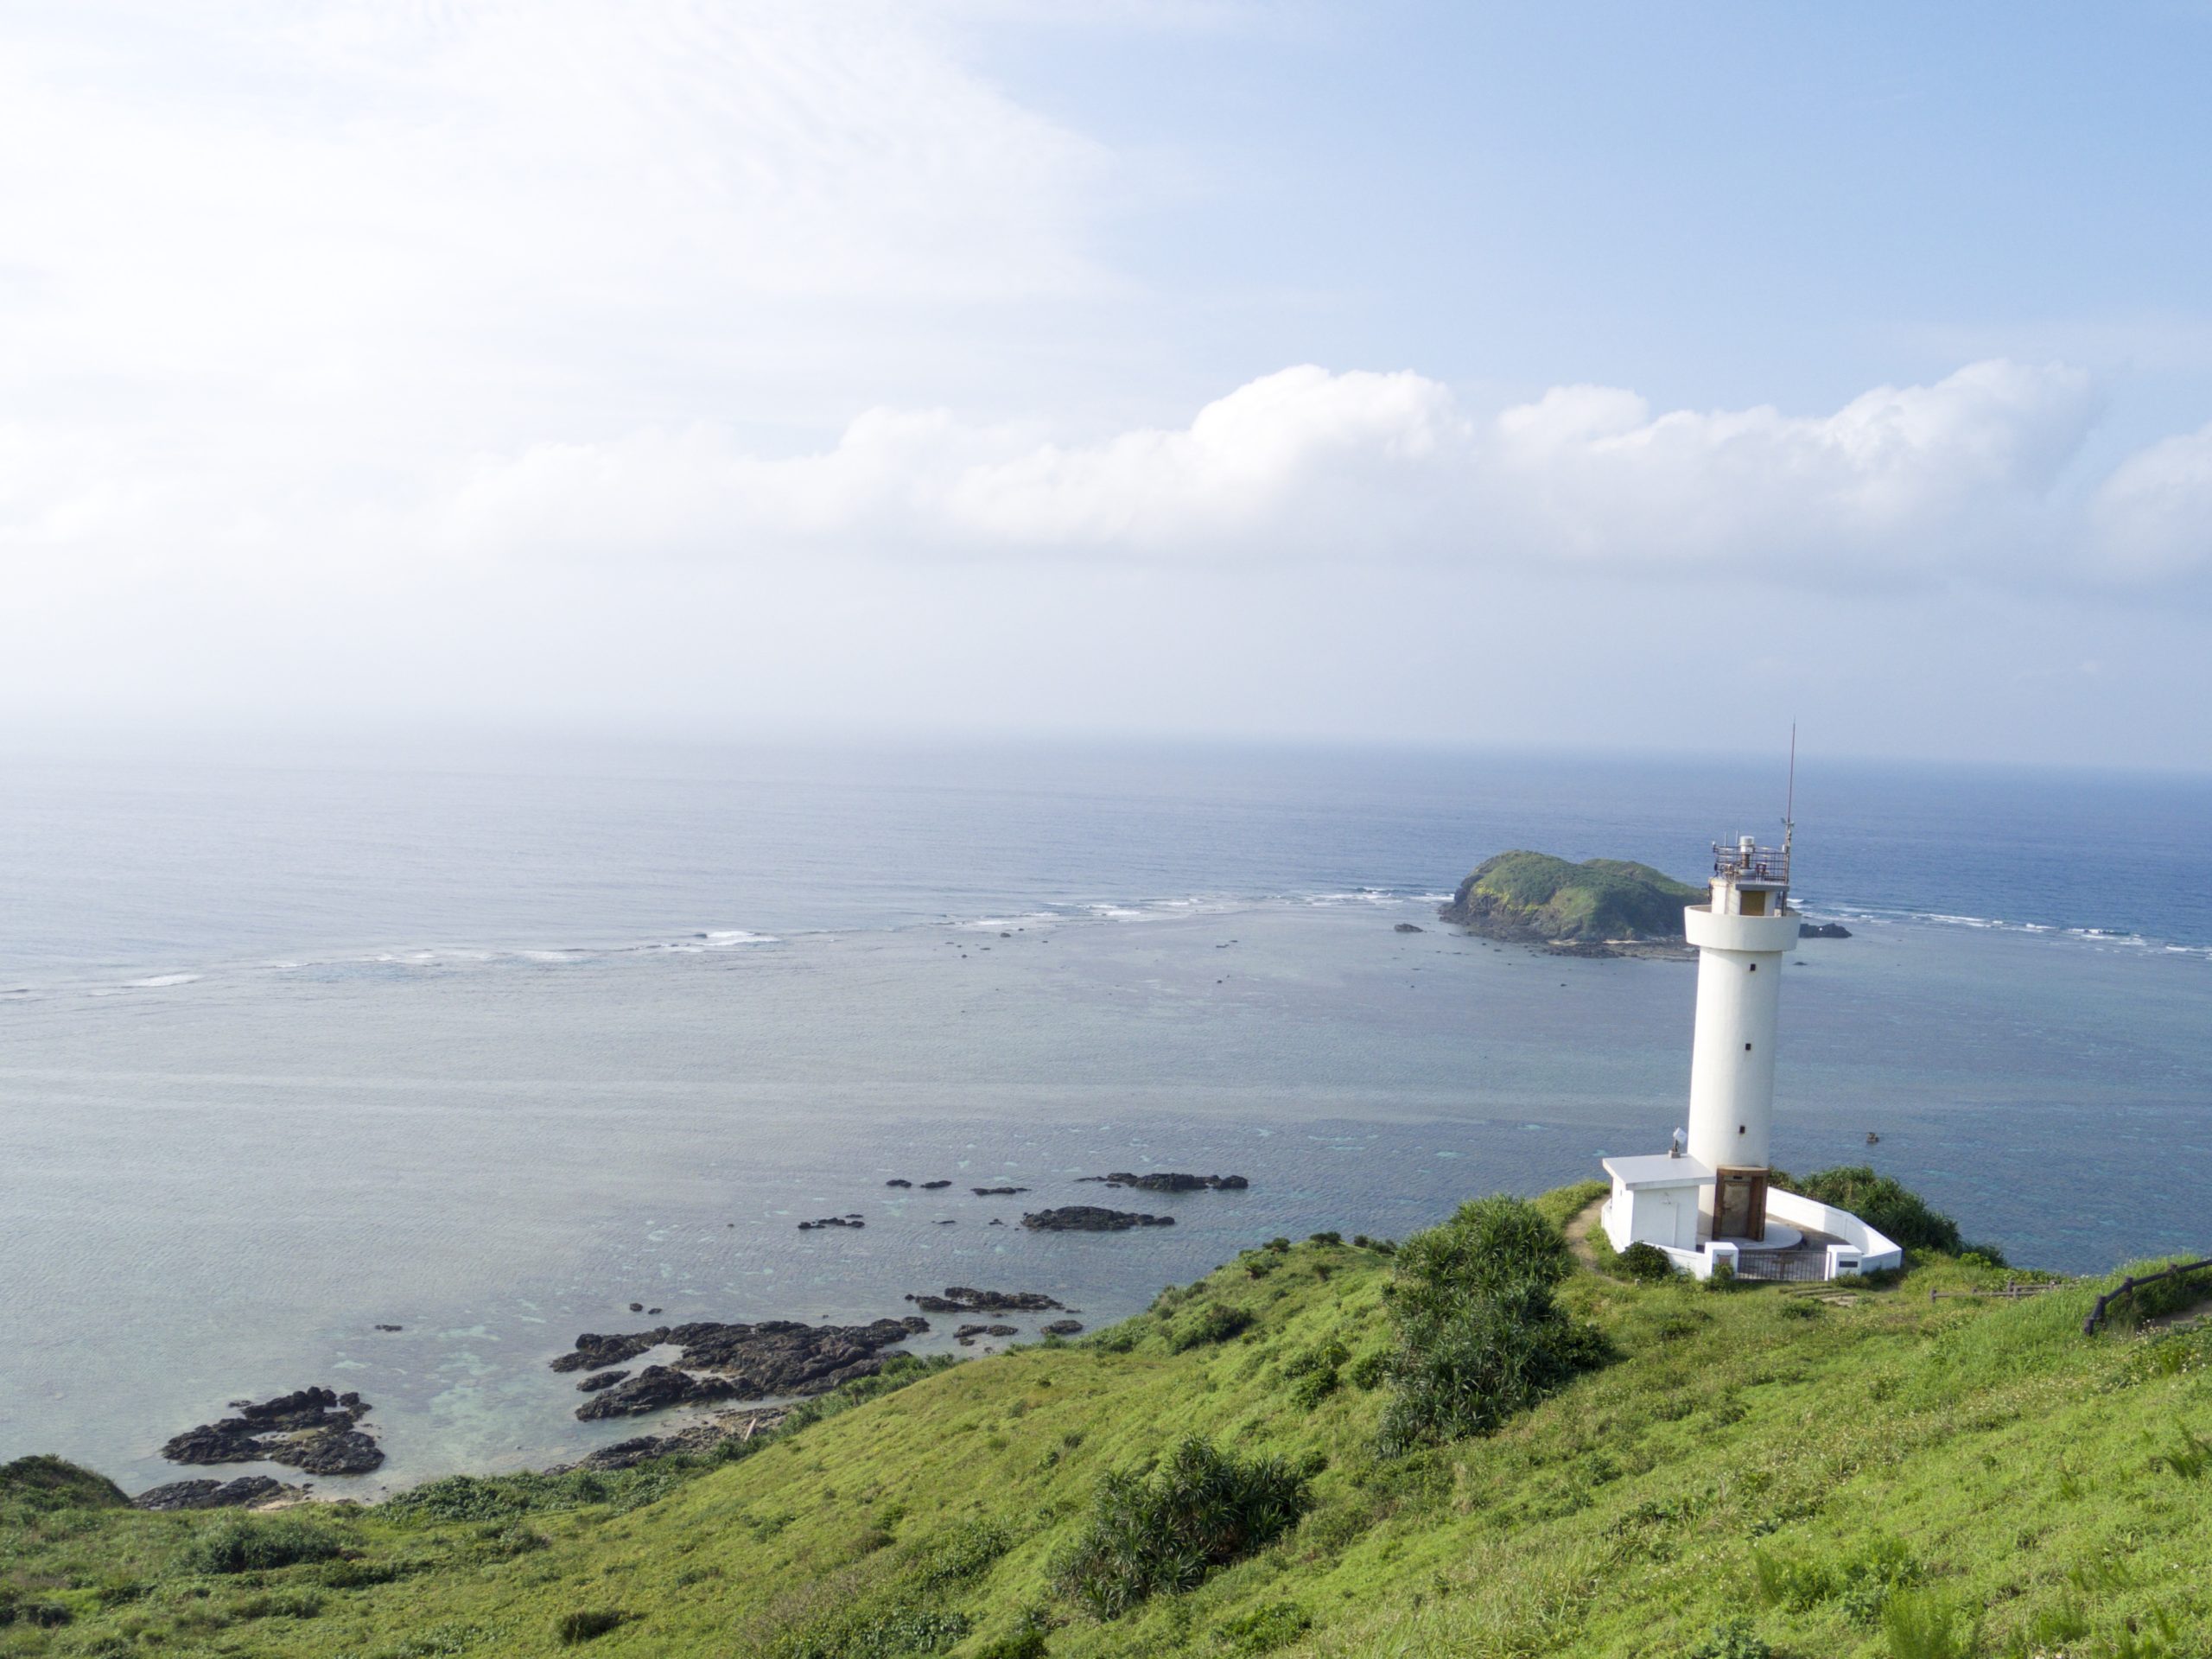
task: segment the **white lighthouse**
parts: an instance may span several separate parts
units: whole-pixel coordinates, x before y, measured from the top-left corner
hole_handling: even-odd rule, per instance
[[[1802,918],[1788,906],[1793,828],[1787,818],[1780,847],[1760,847],[1752,836],[1714,847],[1709,900],[1685,909],[1685,938],[1699,951],[1688,1129],[1665,1154],[1602,1158],[1613,1188],[1600,1213],[1603,1227],[1617,1251],[1643,1245],[1663,1255],[1677,1268],[1702,1280],[1721,1271],[1748,1280],[1824,1280],[1901,1266],[1904,1255],[1897,1243],[1850,1212],[1771,1185],[1770,1154],[1780,982],[1786,956],[1796,947]]]
[[[1707,1236],[1761,1242],[1765,1238],[1780,982],[1785,954],[1796,945],[1801,917],[1788,906],[1790,834],[1786,830],[1781,848],[1761,848],[1748,836],[1729,847],[1716,844],[1709,904],[1686,907],[1685,936],[1699,954],[1687,1147],[1689,1156],[1713,1172],[1713,1184],[1700,1190],[1700,1232]]]

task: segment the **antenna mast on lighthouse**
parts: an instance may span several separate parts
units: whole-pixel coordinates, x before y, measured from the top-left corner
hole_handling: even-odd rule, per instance
[[[1785,833],[1783,846],[1785,873],[1794,836],[1794,788],[1795,753],[1796,740],[1796,723],[1793,721],[1791,730],[1784,819]]]

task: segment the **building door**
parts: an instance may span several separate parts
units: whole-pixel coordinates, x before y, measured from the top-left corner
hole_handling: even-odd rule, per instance
[[[1768,1173],[1763,1169],[1723,1168],[1717,1172],[1715,1236],[1755,1241],[1764,1240]]]

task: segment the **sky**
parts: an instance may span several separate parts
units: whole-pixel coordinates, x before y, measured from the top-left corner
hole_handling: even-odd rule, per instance
[[[67,8],[0,0],[0,726],[12,731],[427,728],[796,736],[924,733],[1770,752],[1796,721],[1813,752],[2212,770],[2212,4],[1254,4],[1237,0],[75,0]]]

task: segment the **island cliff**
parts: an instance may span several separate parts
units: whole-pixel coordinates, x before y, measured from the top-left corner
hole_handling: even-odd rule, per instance
[[[1648,865],[1597,858],[1576,864],[1547,854],[1516,849],[1490,857],[1465,879],[1439,918],[1489,938],[1569,949],[1581,954],[1611,954],[1623,945],[1684,948],[1683,907],[1705,897],[1704,890],[1679,882]]]

